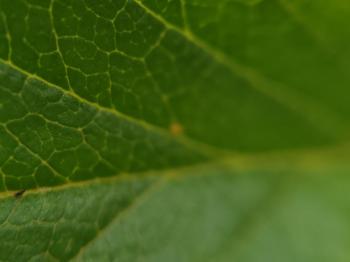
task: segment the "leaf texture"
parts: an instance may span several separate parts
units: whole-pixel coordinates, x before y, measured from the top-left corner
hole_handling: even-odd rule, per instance
[[[349,103],[349,33],[347,29],[350,6],[345,1],[257,0],[176,0],[162,1],[140,0],[17,0],[0,0],[0,237],[0,261],[9,261],[274,261],[347,261],[350,255],[347,249],[349,228],[346,202],[349,197],[348,161]],[[16,190],[24,193],[15,197]]]

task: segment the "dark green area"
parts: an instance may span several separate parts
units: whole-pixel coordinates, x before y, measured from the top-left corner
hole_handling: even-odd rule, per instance
[[[12,63],[31,74],[36,74],[51,83],[72,91],[82,98],[106,108],[119,111],[167,130],[174,123],[179,123],[187,137],[200,142],[225,149],[249,152],[325,145],[342,141],[348,130],[348,84],[350,80],[346,71],[349,59],[347,47],[340,43],[346,41],[348,33],[330,31],[328,23],[316,28],[317,14],[316,10],[309,18],[305,12],[311,4],[317,9],[324,6],[320,3],[313,4],[291,3],[286,0],[260,1],[231,1],[216,3],[209,1],[181,0],[163,1],[102,1],[98,3],[91,1],[53,1],[49,4],[22,0],[17,2],[1,0],[0,38],[2,42],[0,52],[1,58]],[[339,11],[334,3],[326,20],[339,26],[339,21],[330,21],[330,17]],[[336,126],[331,132],[329,126],[333,126],[336,121]],[[345,7],[344,16],[350,10]]]
[[[98,177],[114,176],[123,173],[136,173],[151,170],[159,170],[195,164],[206,160],[205,156],[191,147],[181,143],[171,135],[134,121],[130,122],[124,117],[117,114],[83,102],[52,86],[34,79],[29,78],[5,65],[0,65],[0,121],[0,156],[1,174],[0,187],[2,191],[55,185],[73,181],[86,180]]]

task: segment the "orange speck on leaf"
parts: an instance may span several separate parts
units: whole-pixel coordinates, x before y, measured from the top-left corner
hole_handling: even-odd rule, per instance
[[[183,134],[183,126],[179,123],[175,122],[171,124],[170,127],[170,131],[172,135],[177,136]]]

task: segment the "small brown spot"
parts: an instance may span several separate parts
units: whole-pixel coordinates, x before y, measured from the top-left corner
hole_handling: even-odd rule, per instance
[[[24,189],[22,190],[21,190],[15,193],[14,196],[15,198],[19,198],[24,194],[26,190]]]
[[[183,134],[183,127],[180,123],[176,122],[173,122],[170,126],[170,131],[172,135],[177,136]]]

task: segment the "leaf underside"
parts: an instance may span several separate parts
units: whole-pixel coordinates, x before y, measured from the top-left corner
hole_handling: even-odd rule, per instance
[[[349,257],[348,191],[350,184],[347,164],[350,103],[350,76],[348,72],[350,56],[348,21],[350,4],[342,0],[328,1],[279,0],[175,0],[163,1],[141,0],[17,0],[0,0],[0,261],[265,261],[347,261]],[[23,195],[13,196],[19,190]]]

